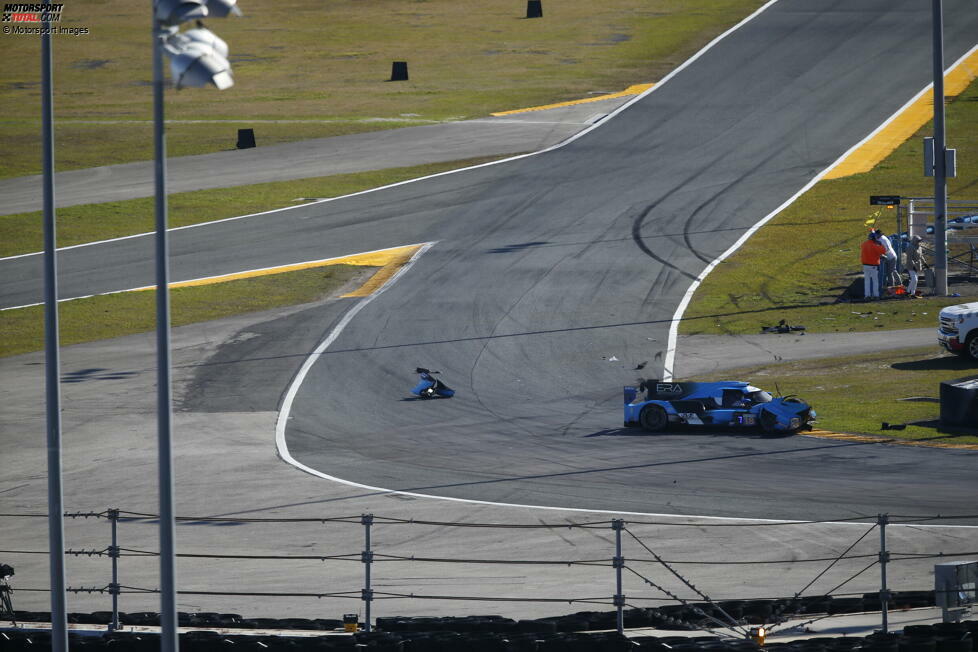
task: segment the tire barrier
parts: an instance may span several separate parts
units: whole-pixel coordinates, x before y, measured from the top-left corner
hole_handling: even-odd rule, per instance
[[[905,609],[932,606],[936,605],[934,591],[901,591],[891,592],[889,604],[891,609]]]
[[[518,622],[512,619],[496,616],[438,617],[396,617],[380,617],[375,620],[377,630],[388,632],[428,631],[476,632],[489,632],[506,633],[518,631]]]
[[[772,619],[820,614],[832,615],[880,610],[879,594],[871,593],[852,597],[812,596],[787,600],[746,600],[666,605],[655,608],[632,608],[623,611],[624,624],[627,629],[652,628],[663,630],[692,631],[715,626],[717,620],[726,621],[724,613],[744,624],[756,625],[769,623]],[[583,611],[561,616],[519,621],[496,615],[453,617],[377,617],[376,629],[386,632],[433,632],[444,631],[458,633],[490,632],[495,633],[554,633],[611,630],[616,628],[616,611]],[[329,631],[343,628],[341,619],[269,618],[246,618],[234,613],[200,612],[194,613],[178,612],[178,624],[183,627]],[[925,591],[892,591],[888,603],[891,610],[935,606],[934,591]],[[159,626],[159,614],[155,612],[119,612],[119,623],[124,626]],[[68,623],[107,625],[111,620],[111,611],[89,613],[68,613]],[[51,612],[14,611],[16,622],[51,622]]]
[[[853,613],[865,611],[865,602],[863,597],[848,597],[844,598],[833,598],[829,604],[827,613],[831,615],[849,613]]]
[[[757,652],[757,646],[751,641],[710,636],[678,637],[635,636],[628,638],[613,632],[586,633],[576,632],[457,632],[437,631],[379,632],[299,637],[261,635],[228,634],[211,631],[197,631],[180,634],[180,652],[280,652],[332,651],[369,652],[625,652]],[[865,637],[825,637],[782,642],[769,642],[763,649],[768,652],[978,652],[978,621],[966,621],[959,623],[906,626],[902,633],[875,633]],[[109,650],[131,652],[154,652],[159,649],[159,637],[154,634],[115,632],[98,637],[69,633],[69,649],[74,650]],[[0,652],[38,652],[51,649],[51,635],[46,632],[0,631]]]

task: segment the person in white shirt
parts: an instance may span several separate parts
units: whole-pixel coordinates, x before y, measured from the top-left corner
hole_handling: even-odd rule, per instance
[[[902,285],[902,281],[896,268],[896,261],[897,257],[895,251],[889,238],[876,228],[875,232],[877,241],[885,247],[886,251],[880,267],[880,288],[891,287]]]

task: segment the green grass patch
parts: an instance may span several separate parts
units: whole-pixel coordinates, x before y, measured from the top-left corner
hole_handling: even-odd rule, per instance
[[[326,3],[315,0],[245,0],[243,17],[207,21],[207,26],[228,42],[236,85],[222,92],[212,88],[166,91],[169,155],[209,153],[234,147],[236,128],[253,127],[260,145],[385,127],[385,123],[362,123],[363,118],[452,120],[584,97],[658,79],[727,28],[760,6],[764,0],[564,0],[546,5],[544,18],[526,20],[524,2],[484,2],[475,0],[338,0]],[[92,0],[83,7],[66,5],[62,20],[64,27],[88,27],[90,35],[53,38],[57,169],[62,170],[150,159],[152,110],[150,4],[116,0]],[[0,113],[6,141],[0,176],[9,177],[40,173],[39,140],[40,38],[9,35],[0,40],[7,75],[0,87]],[[393,60],[408,61],[410,80],[388,82]],[[247,124],[247,120],[308,120],[331,121],[320,124]],[[191,124],[192,120],[245,121],[233,124]]]
[[[257,123],[246,121],[210,121],[203,123],[167,123],[167,157],[173,157],[236,150],[238,128],[251,128],[255,130],[257,146],[267,146],[282,143],[352,134],[417,125],[414,121],[369,121],[350,119],[310,122]],[[150,121],[122,122],[77,122],[59,121],[55,119],[55,164],[58,171],[117,164],[153,159],[153,126]],[[33,120],[23,121],[0,120],[6,145],[11,148],[11,157],[0,164],[0,177],[14,177],[40,174],[40,123]]]
[[[297,198],[326,198],[340,196],[389,184],[500,159],[496,156],[441,163],[331,176],[180,193],[168,195],[168,223],[172,228],[296,205]],[[57,246],[62,247],[152,231],[155,227],[154,199],[150,197],[123,201],[65,207],[57,210]],[[0,257],[35,252],[43,249],[43,220],[41,211],[0,216]]]
[[[730,305],[714,305],[713,312],[701,304],[696,316],[686,316],[680,326],[681,332],[691,334],[760,334],[762,326],[775,326],[783,318],[791,325],[805,326],[807,332],[864,332],[878,329],[889,330],[912,328],[934,328],[936,339],[937,317],[942,307],[977,300],[969,297],[934,297],[890,299],[870,303],[858,302],[831,303],[832,298],[808,297],[808,304],[801,304],[807,299],[799,296],[793,304],[763,305],[768,302],[763,296],[742,294],[745,288],[739,288],[739,294],[726,298]],[[721,304],[722,300],[717,299],[712,303]],[[703,303],[711,302],[707,298]]]
[[[939,352],[935,346],[894,350],[857,356],[767,364],[701,376],[690,380],[720,380],[732,378],[748,379],[757,386],[773,391],[776,382],[783,394],[795,394],[811,403],[818,414],[816,428],[837,432],[868,434],[905,441],[931,445],[978,444],[978,435],[959,429],[940,427],[939,382],[976,375],[974,365],[961,357]],[[904,430],[880,430],[883,422],[891,424],[908,424]]]
[[[289,305],[307,303],[332,294],[351,280],[371,269],[361,266],[334,265],[324,267],[195,287],[171,289],[171,325],[178,326]],[[150,331],[156,328],[156,291],[150,290],[106,295],[68,301],[59,304],[60,343],[64,346]],[[0,357],[41,350],[44,346],[43,306],[0,311]]]
[[[867,234],[866,222],[878,212],[867,204],[870,194],[895,194],[913,197],[933,196],[933,180],[921,175],[921,138],[932,133],[928,124],[870,172],[834,180],[821,181],[752,236],[739,250],[715,268],[695,293],[679,328],[682,334],[717,333],[741,334],[758,332],[762,326],[776,324],[782,318],[790,324],[804,325],[812,332],[839,332],[936,326],[936,316],[941,307],[976,299],[975,284],[950,285],[950,292],[959,292],[963,298],[894,299],[870,303],[838,303],[846,288],[853,282],[862,283],[859,246]],[[978,81],[947,107],[948,144],[958,150],[958,161],[978,161]],[[978,166],[961,163],[957,178],[949,180],[949,199],[978,199]],[[876,224],[889,234],[897,230],[893,211],[882,210]]]

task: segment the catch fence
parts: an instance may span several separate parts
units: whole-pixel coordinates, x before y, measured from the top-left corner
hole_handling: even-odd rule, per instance
[[[282,535],[282,542],[301,541],[300,528],[311,526],[361,529],[359,549],[301,554],[241,553],[216,550],[178,551],[179,560],[214,562],[193,576],[191,584],[216,586],[216,563],[227,561],[247,568],[236,575],[245,586],[207,590],[188,588],[177,591],[180,596],[241,596],[259,599],[323,600],[330,599],[359,603],[366,632],[373,627],[377,603],[397,600],[496,603],[555,603],[608,609],[614,613],[614,628],[621,632],[639,611],[664,624],[704,630],[727,636],[747,636],[746,623],[759,623],[774,631],[799,614],[815,614],[809,622],[845,611],[879,611],[882,631],[888,630],[888,615],[896,596],[900,607],[924,605],[906,600],[911,592],[893,592],[890,585],[904,564],[978,557],[978,528],[959,528],[959,535],[941,541],[934,551],[916,543],[911,550],[891,550],[890,527],[896,525],[926,533],[926,525],[973,522],[977,515],[917,517],[881,515],[825,521],[697,522],[615,518],[604,521],[515,523],[444,522],[362,514],[319,518],[244,518],[178,517],[178,523],[208,526],[271,527]],[[549,568],[548,573],[589,573],[584,582],[557,580],[560,586],[608,587],[587,593],[539,594],[433,593],[376,585],[376,569],[401,565],[413,568],[442,565]],[[101,512],[66,512],[65,519],[94,519],[107,525],[103,546],[65,549],[66,556],[109,560],[105,584],[68,586],[68,592],[107,595],[111,610],[110,630],[120,627],[120,609],[128,596],[159,593],[157,588],[128,583],[119,563],[128,559],[150,559],[160,556],[156,550],[126,545],[119,529],[156,524],[157,515],[110,508]],[[338,586],[328,591],[314,585],[315,579],[307,569],[292,575],[288,591],[253,590],[255,565],[274,564],[278,567],[309,563],[361,565],[359,585]],[[742,545],[738,552],[725,543],[733,540],[722,531],[751,531],[737,541],[801,541],[817,539],[819,526],[842,525],[858,529],[858,536],[848,530],[825,546],[831,555],[750,558],[760,550],[774,550],[778,546]],[[745,582],[741,593],[720,595],[697,586],[729,574],[733,568],[749,569],[747,576],[760,578],[773,574],[797,582],[792,590],[773,595],[752,595]],[[532,552],[522,556],[470,555],[461,551],[473,548],[472,542],[445,546],[452,554],[437,554],[430,532],[456,540],[460,531],[496,531],[510,553],[522,540]],[[535,538],[532,532],[587,535],[588,546],[567,546],[603,554],[570,557]],[[704,540],[707,532],[719,532],[718,549],[698,555],[679,556],[685,541]],[[409,531],[406,542],[424,546],[426,550],[403,550],[404,544],[376,540],[377,529]],[[7,561],[49,554],[45,550],[0,549]],[[51,590],[11,581],[12,595]],[[26,518],[47,519],[45,514],[0,514],[0,519]],[[247,537],[239,531],[227,542],[241,548]],[[476,577],[463,582],[468,588],[480,583]],[[471,541],[491,541],[492,537],[482,534]],[[948,540],[955,541],[959,548],[945,549]],[[865,591],[870,576],[874,589]]]

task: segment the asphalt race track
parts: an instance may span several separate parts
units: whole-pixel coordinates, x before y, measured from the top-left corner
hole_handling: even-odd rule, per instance
[[[438,242],[389,290],[364,307],[315,364],[298,393],[287,429],[288,449],[297,460],[324,473],[376,487],[488,501],[596,509],[777,518],[837,518],[873,513],[970,513],[976,453],[849,444],[803,437],[772,440],[740,435],[679,433],[650,437],[621,429],[621,386],[641,375],[660,372],[670,316],[692,279],[756,221],[773,210],[926,84],[926,14],[907,9],[914,3],[840,2],[813,13],[808,2],[778,3],[606,125],[555,151],[371,197],[419,220],[439,219],[415,239]],[[442,370],[445,381],[459,391],[453,400],[411,401],[412,369],[418,365]],[[978,32],[978,13],[960,4],[947,9],[968,20],[948,20],[958,31],[962,52]],[[433,210],[415,210],[418,191]]]
[[[740,517],[820,519],[878,514],[972,513],[978,452],[843,443],[804,437],[768,439],[750,435],[679,432],[653,437],[621,429],[621,385],[661,373],[671,317],[693,278],[755,223],[776,209],[928,84],[930,72],[930,5],[916,0],[835,0],[781,0],[716,45],[668,81],[573,142],[545,153],[325,203],[173,232],[173,281],[412,243],[435,243],[392,285],[364,305],[301,380],[284,430],[289,455],[321,473],[368,486],[474,500],[585,509]],[[63,297],[152,284],[151,239],[137,238],[66,250],[59,259]],[[975,44],[978,12],[969,0],[945,1],[946,59],[948,65]],[[41,294],[36,259],[4,260],[3,306],[35,302]],[[420,401],[409,397],[416,365],[437,369],[459,394],[452,400]],[[323,324],[325,337],[336,324]]]

